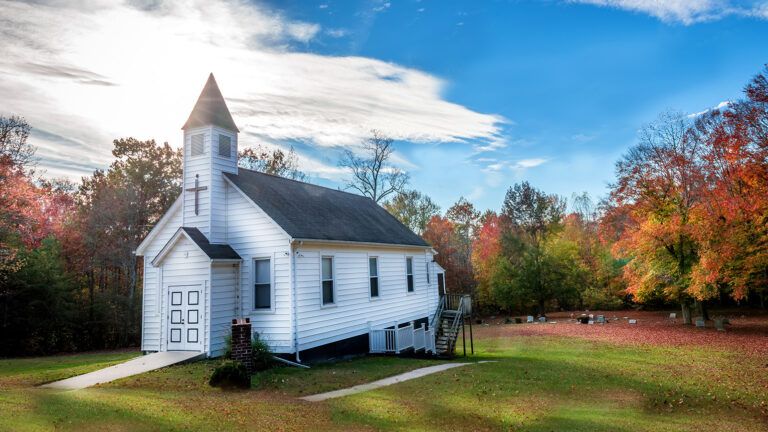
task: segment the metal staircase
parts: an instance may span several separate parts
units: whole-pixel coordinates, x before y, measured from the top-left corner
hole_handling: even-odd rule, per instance
[[[446,294],[441,296],[440,302],[434,316],[431,318],[429,327],[435,331],[435,347],[437,356],[450,358],[453,357],[460,332],[461,332],[464,349],[464,355],[466,355],[466,341],[465,322],[469,321],[471,350],[474,354],[473,346],[471,320],[471,297],[467,295],[453,294]]]

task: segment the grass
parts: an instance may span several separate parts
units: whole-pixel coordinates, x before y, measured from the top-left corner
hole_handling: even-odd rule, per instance
[[[62,378],[131,357],[130,353],[98,354],[0,361],[0,430],[235,430],[239,429],[284,430],[402,430],[631,431],[766,430],[768,426],[768,366],[764,357],[711,347],[637,346],[560,336],[518,336],[514,325],[503,333],[477,330],[476,348],[479,354],[469,360],[492,360],[496,362],[462,367],[377,390],[319,403],[306,403],[294,397],[342,388],[437,363],[427,360],[369,357],[306,369],[280,368],[253,377],[253,390],[226,393],[205,384],[216,362],[208,361],[176,366],[78,392],[59,392],[32,387],[53,377]]]

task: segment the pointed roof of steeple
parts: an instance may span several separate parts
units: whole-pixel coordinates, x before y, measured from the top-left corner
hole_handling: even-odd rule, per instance
[[[182,128],[182,130],[198,127],[212,125],[239,132],[239,130],[235,124],[220,90],[212,73],[211,73],[188,119]]]

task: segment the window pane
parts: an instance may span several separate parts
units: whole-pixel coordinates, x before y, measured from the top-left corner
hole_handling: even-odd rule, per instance
[[[260,284],[268,284],[271,282],[270,275],[270,259],[261,259],[259,260],[255,260],[255,283]]]
[[[329,280],[333,278],[332,267],[332,258],[328,257],[324,257],[323,259],[322,257],[322,279],[325,280]]]
[[[407,274],[413,274],[412,257],[411,259],[410,257],[406,259],[407,267]]]
[[[255,284],[255,308],[259,309],[271,307],[271,290],[269,284]]]
[[[329,281],[323,281],[322,285],[323,291],[323,304],[333,303],[334,299],[333,298],[333,281],[327,280]]]
[[[371,297],[378,297],[379,293],[378,292],[378,277],[371,277],[370,280],[370,293]]]
[[[414,290],[414,282],[413,275],[408,275],[407,278],[407,288],[409,292],[415,291]]]
[[[373,257],[369,259],[369,267],[370,277],[374,277],[378,276],[377,263],[377,258]]]

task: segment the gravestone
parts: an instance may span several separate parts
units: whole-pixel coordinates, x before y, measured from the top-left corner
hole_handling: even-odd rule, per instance
[[[605,316],[603,315],[598,315],[596,321],[597,323],[601,324],[605,324],[606,322]]]
[[[593,321],[595,320],[589,319],[588,321],[588,325],[594,325],[595,322]]]
[[[588,324],[589,321],[589,317],[587,316],[582,316],[577,319],[579,323],[584,324]]]
[[[540,317],[539,318],[539,322],[544,323],[547,321],[547,318],[544,316]]]
[[[697,317],[695,320],[695,326],[698,328],[705,328],[705,322],[703,318]]]
[[[629,324],[633,325],[637,324],[637,319],[629,319]]]
[[[676,320],[677,314],[675,313],[670,313],[669,318],[671,320]]]
[[[715,321],[715,326],[718,331],[726,331],[725,326],[726,324],[730,324],[728,318],[722,317],[716,317],[714,323]]]
[[[532,316],[527,316],[527,321],[525,322],[529,323],[533,323],[534,321],[534,317]]]

